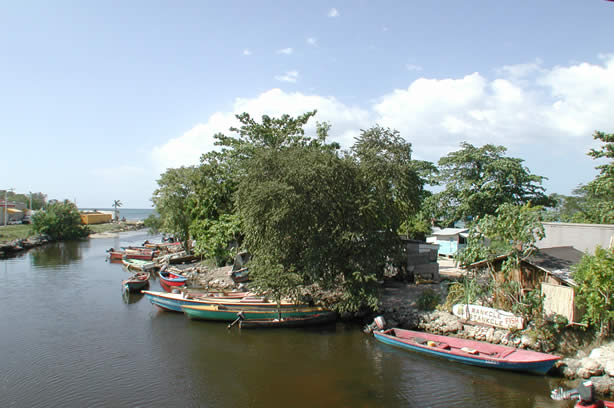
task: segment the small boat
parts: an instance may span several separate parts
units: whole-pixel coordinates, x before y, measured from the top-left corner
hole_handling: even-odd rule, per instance
[[[421,332],[394,328],[384,331],[374,331],[374,336],[379,341],[394,346],[434,356],[445,358],[449,360],[476,366],[533,373],[541,375],[545,375],[560,357],[553,355],[483,342]]]
[[[168,286],[177,287],[185,285],[187,281],[187,277],[182,276],[162,269],[159,273],[160,278],[160,282]]]
[[[240,283],[249,281],[249,271],[247,268],[243,268],[238,270],[231,272],[230,276],[232,280],[236,283]]]
[[[139,292],[143,289],[147,287],[149,283],[150,273],[148,272],[140,272],[135,274],[128,279],[122,281],[122,284],[128,292]]]
[[[153,243],[145,242],[143,246],[147,248],[154,249],[162,249],[172,247],[177,247],[182,245],[181,242],[157,243]]]
[[[302,318],[317,314],[321,314],[328,311],[320,307],[302,307],[298,306],[293,308],[279,308],[274,304],[270,304],[266,306],[238,305],[213,304],[207,305],[182,305],[180,309],[190,318],[196,320],[236,321],[238,317],[245,320],[256,320],[263,319],[272,320],[278,318],[284,319],[293,318]]]
[[[129,270],[144,271],[152,271],[155,267],[155,263],[151,261],[142,260],[138,259],[129,259],[123,258],[122,261],[123,265],[127,267]]]
[[[577,388],[565,391],[560,387],[551,392],[551,398],[556,401],[567,400],[575,400],[579,401],[574,405],[574,408],[614,408],[614,402],[610,401],[600,400],[595,396],[594,386],[591,380],[580,383]]]
[[[127,259],[137,259],[150,261],[153,260],[155,253],[156,252],[150,249],[127,249],[125,250],[124,251],[124,258]]]
[[[336,321],[336,313],[331,311],[323,311],[325,312],[302,317],[293,317],[261,319],[239,319],[239,328],[243,329],[264,328],[293,328],[311,326],[322,325]]]
[[[202,305],[221,305],[234,307],[233,311],[236,318],[236,313],[246,308],[254,308],[263,310],[274,309],[276,312],[280,307],[283,311],[286,308],[308,307],[308,305],[289,302],[281,302],[281,304],[272,303],[261,297],[250,296],[238,297],[232,293],[227,295],[209,294],[202,295],[188,292],[180,293],[170,293],[151,291],[142,291],[154,306],[166,311],[183,312],[180,306],[189,305],[195,306]],[[277,315],[270,315],[265,317],[275,318]]]

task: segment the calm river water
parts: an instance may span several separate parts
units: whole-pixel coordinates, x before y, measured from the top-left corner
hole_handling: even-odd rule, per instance
[[[0,407],[378,407],[566,407],[570,404],[550,401],[549,390],[557,384],[553,379],[470,367],[425,357],[377,343],[372,337],[361,332],[361,327],[339,323],[328,328],[254,331],[227,330],[225,323],[194,322],[177,313],[160,312],[140,295],[123,297],[120,282],[129,275],[120,266],[106,261],[106,249],[153,239],[144,232],[131,232],[112,238],[99,238],[81,242],[49,245],[8,260],[0,260],[0,275],[4,286],[0,300]],[[153,280],[151,290],[160,290],[158,282]]]

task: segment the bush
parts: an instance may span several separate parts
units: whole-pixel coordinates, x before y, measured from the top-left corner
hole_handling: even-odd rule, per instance
[[[421,310],[427,311],[431,311],[435,309],[440,302],[441,298],[439,294],[432,289],[429,288],[422,293],[419,297],[416,302],[417,307]]]
[[[54,202],[48,205],[45,211],[39,211],[32,217],[32,230],[36,233],[45,235],[54,240],[67,240],[83,238],[89,235],[90,230],[87,226],[81,225],[81,220],[79,212],[75,204],[67,200],[63,202]]]
[[[578,283],[577,294],[578,306],[586,309],[582,322],[599,326],[600,336],[606,336],[610,331],[612,323],[614,320],[614,303],[612,299],[614,295],[614,249],[604,249],[598,246],[595,251],[595,255],[584,255],[580,262],[576,267],[574,275],[574,280]]]

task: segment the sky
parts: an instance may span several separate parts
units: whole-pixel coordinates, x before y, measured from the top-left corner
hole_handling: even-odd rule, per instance
[[[149,208],[158,179],[165,169],[198,164],[200,155],[213,149],[213,134],[220,132],[228,134],[237,113],[247,112],[254,117],[296,115],[315,109],[319,111],[306,130],[315,133],[315,123],[329,121],[331,139],[348,149],[361,131],[377,124],[397,130],[413,147],[413,158],[435,162],[465,141],[478,146],[488,143],[507,146],[509,156],[521,158],[532,173],[549,178],[544,183],[548,193],[570,194],[574,188],[595,178],[597,162],[585,154],[598,145],[591,136],[595,130],[614,133],[614,2],[603,0],[548,0],[316,1],[303,2],[285,1],[35,1],[0,4],[0,189],[13,188],[16,193],[43,192],[51,199],[76,201],[79,207],[107,208],[120,199],[125,208]]]

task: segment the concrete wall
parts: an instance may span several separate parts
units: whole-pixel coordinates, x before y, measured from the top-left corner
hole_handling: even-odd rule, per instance
[[[558,223],[543,223],[546,236],[535,244],[539,248],[543,248],[565,246],[572,246],[577,249],[584,252],[593,254],[597,244],[607,249],[614,239],[614,225],[596,224]]]

